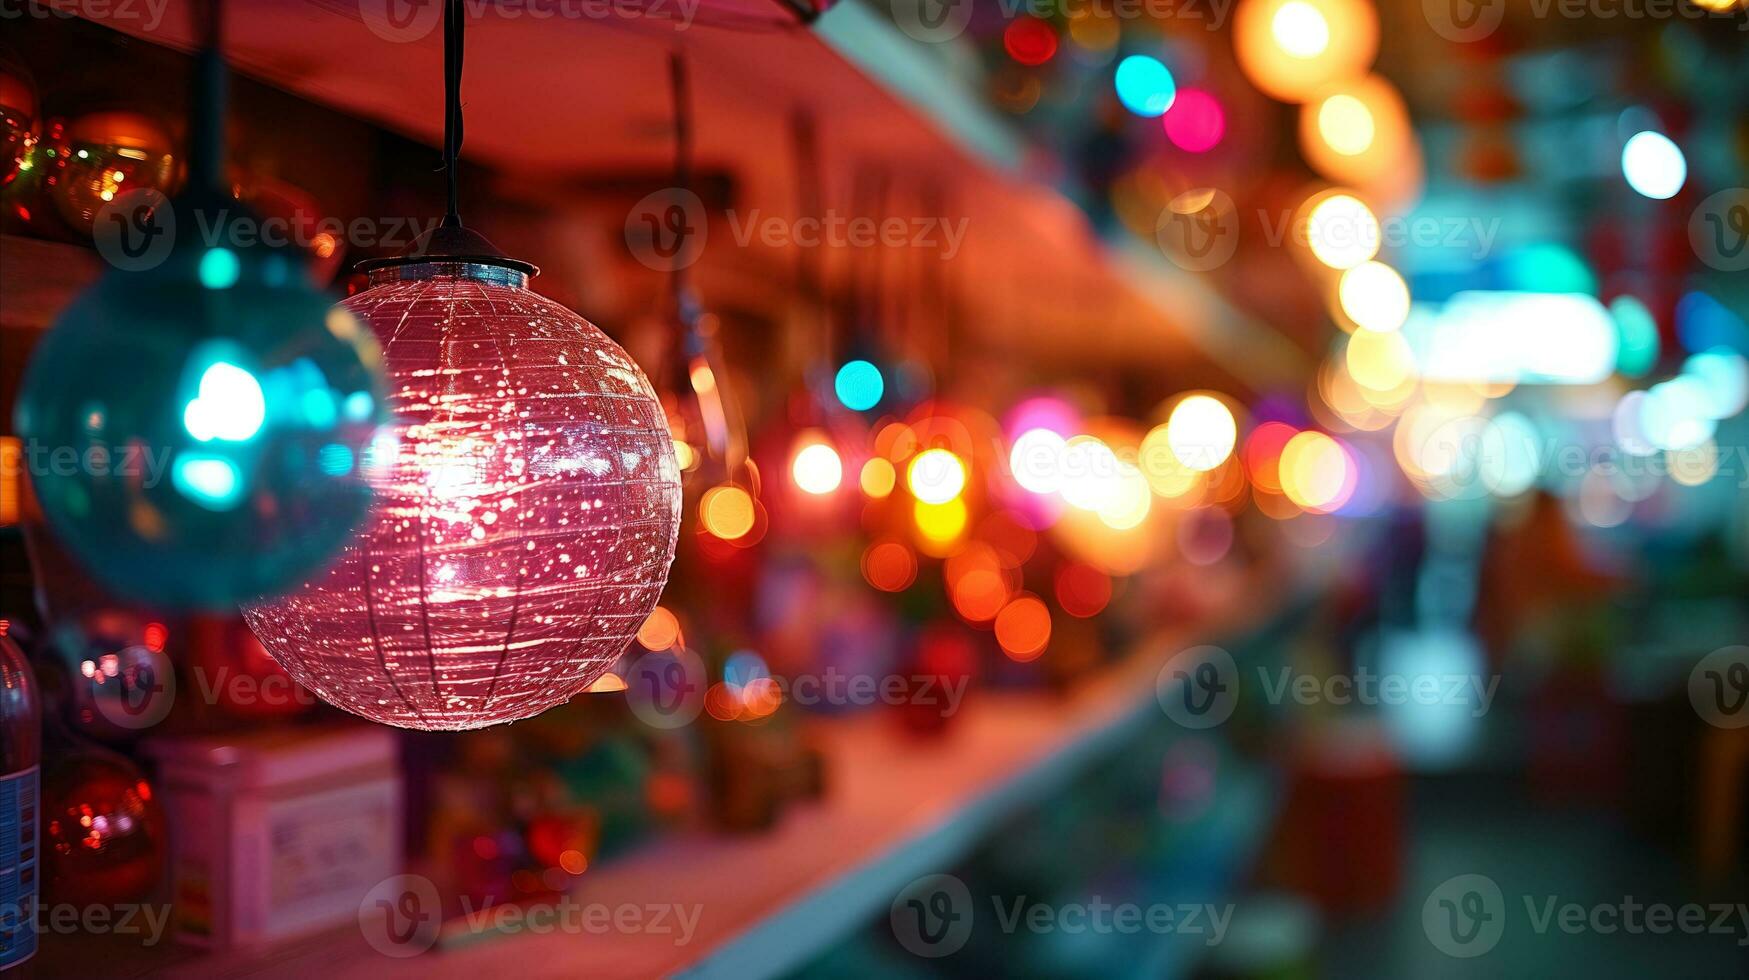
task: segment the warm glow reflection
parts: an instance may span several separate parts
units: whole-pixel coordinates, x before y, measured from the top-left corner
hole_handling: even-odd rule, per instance
[[[913,515],[919,531],[928,542],[935,544],[946,544],[957,540],[964,532],[967,522],[967,509],[963,501],[956,498],[939,504],[918,501],[915,505]]]
[[[1373,258],[1378,252],[1381,241],[1381,229],[1377,218],[1366,204],[1349,193],[1326,193],[1309,211],[1306,221],[1306,240],[1314,256],[1325,265],[1338,270],[1350,269]]]
[[[829,494],[838,488],[842,480],[842,463],[838,454],[830,445],[818,440],[818,436],[805,434],[799,441],[800,447],[792,460],[791,473],[798,487],[806,493],[817,495]]]
[[[1389,266],[1376,261],[1368,261],[1346,271],[1341,278],[1338,293],[1340,305],[1345,315],[1360,329],[1378,332],[1392,332],[1401,329],[1409,314],[1411,299],[1408,287],[1402,276]]]
[[[725,540],[734,540],[745,536],[753,529],[756,518],[755,506],[750,494],[740,487],[732,485],[721,485],[706,492],[699,503],[700,519],[707,532]]]
[[[1339,509],[1353,493],[1357,476],[1356,467],[1347,450],[1336,440],[1320,432],[1308,431],[1294,436],[1283,449],[1279,463],[1279,470],[1284,493],[1297,505],[1311,511],[1326,513]]]
[[[1241,0],[1235,13],[1234,44],[1240,67],[1259,90],[1280,101],[1297,102],[1307,99],[1322,85],[1364,73],[1374,60],[1378,43],[1378,18],[1372,4],[1364,0]]]
[[[662,606],[657,606],[640,627],[637,634],[637,641],[649,651],[663,651],[671,648],[679,641],[680,629],[678,621],[673,612]]]
[[[1193,469],[1206,472],[1220,465],[1232,453],[1237,437],[1236,423],[1231,412],[1223,402],[1211,396],[1198,394],[1187,396],[1174,407],[1169,417],[1167,438],[1172,451],[1181,462]]]
[[[1024,594],[1005,604],[995,618],[994,630],[999,644],[1008,657],[1018,662],[1026,662],[1036,659],[1045,651],[1051,636],[1051,616],[1045,604],[1035,596]]]
[[[957,498],[965,487],[967,477],[965,464],[952,451],[936,448],[921,452],[911,460],[906,472],[907,486],[918,501],[927,504],[944,504]]]
[[[896,485],[896,471],[891,462],[885,458],[876,456],[866,461],[860,472],[859,482],[862,490],[867,496],[877,499],[887,497]]]

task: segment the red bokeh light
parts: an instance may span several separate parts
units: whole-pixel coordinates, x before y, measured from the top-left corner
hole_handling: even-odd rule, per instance
[[[1022,17],[1011,23],[1004,33],[1004,45],[1007,52],[1016,62],[1029,66],[1038,66],[1047,62],[1057,53],[1058,43],[1056,32],[1045,21],[1032,17]]]

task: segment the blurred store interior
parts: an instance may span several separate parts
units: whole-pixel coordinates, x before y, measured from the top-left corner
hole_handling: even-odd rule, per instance
[[[0,39],[0,733],[0,967],[39,977],[1330,977],[1745,977],[1749,962],[1749,11],[1740,0],[1507,4],[1497,0],[31,0],[5,12]]]

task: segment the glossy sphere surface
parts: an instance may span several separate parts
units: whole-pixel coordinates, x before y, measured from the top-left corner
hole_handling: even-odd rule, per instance
[[[388,270],[342,306],[375,330],[385,352],[389,406],[395,418],[392,464],[373,470],[377,502],[372,518],[330,570],[288,597],[245,610],[248,621],[269,651],[301,684],[332,704],[375,721],[416,729],[471,729],[526,718],[571,698],[609,669],[660,598],[674,553],[681,501],[679,474],[664,414],[645,376],[616,343],[573,312],[527,289],[522,274],[495,267],[443,262]]]
[[[382,414],[377,346],[371,334],[308,282],[302,258],[285,250],[227,245],[233,236],[221,231],[208,243],[202,222],[215,219],[177,206],[174,247],[149,245],[137,255],[139,268],[112,267],[88,290],[76,297],[35,348],[14,413],[28,471],[49,525],[86,571],[120,596],[159,608],[221,610],[296,586],[332,558],[369,511],[370,491],[362,472]],[[233,201],[226,214],[241,221]]]

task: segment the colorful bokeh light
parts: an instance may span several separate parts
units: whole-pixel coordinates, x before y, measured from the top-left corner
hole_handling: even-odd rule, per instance
[[[1201,89],[1186,88],[1179,91],[1176,98],[1163,116],[1163,125],[1168,138],[1179,149],[1193,153],[1207,152],[1219,144],[1226,131],[1225,111],[1213,95]]]
[[[1115,74],[1114,82],[1119,99],[1127,109],[1138,116],[1155,117],[1163,115],[1172,105],[1177,94],[1176,82],[1168,68],[1158,59],[1145,55],[1132,55],[1120,61]]]

